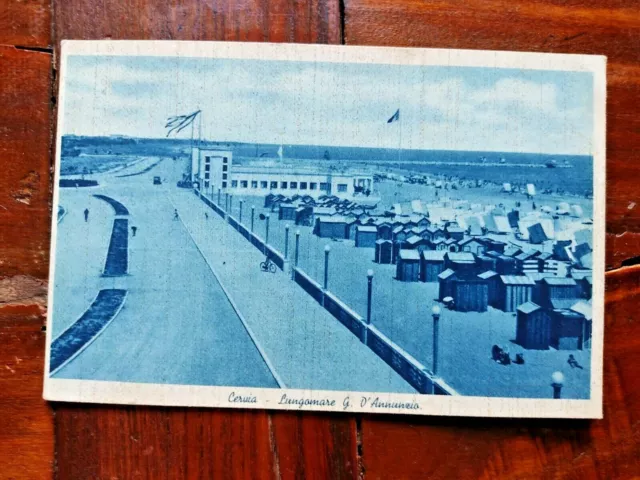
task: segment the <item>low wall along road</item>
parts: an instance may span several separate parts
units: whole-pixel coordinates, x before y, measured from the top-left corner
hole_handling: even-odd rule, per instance
[[[422,394],[457,395],[457,392],[441,379],[433,377],[420,362],[399,347],[374,327],[366,324],[361,316],[350,308],[335,295],[323,289],[321,285],[298,267],[292,269],[292,278],[299,286],[338,320],[362,342],[374,352],[400,375],[406,381]],[[275,263],[283,271],[285,267],[284,255],[268,244],[262,239],[249,231],[237,220],[228,214],[218,205],[195,190],[195,194],[207,205],[222,217],[226,219],[228,223]]]

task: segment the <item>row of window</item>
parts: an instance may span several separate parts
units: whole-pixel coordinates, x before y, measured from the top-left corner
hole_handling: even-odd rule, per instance
[[[211,162],[211,157],[209,156],[205,156],[205,162],[206,164]],[[223,157],[223,164],[228,164],[228,157]],[[218,156],[217,158],[219,158]]]
[[[205,163],[205,172],[210,172],[211,168],[211,167],[210,163]],[[223,165],[222,170],[223,172],[227,172],[228,170],[228,165]]]
[[[257,189],[259,184],[261,189],[274,189],[309,190],[330,191],[330,184],[323,182],[318,183],[314,182],[300,182],[290,181],[292,182],[283,181],[279,182],[275,181],[260,181],[252,180],[250,183],[252,189]],[[232,180],[231,184],[232,188],[249,188],[249,181],[245,180]],[[337,186],[338,192],[347,192],[347,184],[338,184]]]
[[[210,180],[205,180],[204,184],[204,188],[207,189],[211,187],[212,186],[209,181]],[[222,188],[225,189],[227,188],[227,182],[222,182]]]

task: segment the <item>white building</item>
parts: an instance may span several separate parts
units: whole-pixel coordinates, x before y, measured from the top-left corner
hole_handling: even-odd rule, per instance
[[[201,149],[197,147],[192,147],[192,159],[191,178],[192,182],[197,182],[200,187],[205,190],[214,186],[225,191],[230,185],[232,165],[232,152],[227,150]]]
[[[232,166],[232,152],[225,150],[200,149],[195,146],[192,151],[192,181],[197,182],[203,190],[212,189],[239,195],[254,195],[263,196],[270,193],[290,196],[295,194],[316,197],[323,195],[333,195],[349,199],[373,190],[373,176],[368,174],[354,173],[339,173],[328,170],[322,171],[317,168],[289,167],[278,165],[272,167],[256,166]]]

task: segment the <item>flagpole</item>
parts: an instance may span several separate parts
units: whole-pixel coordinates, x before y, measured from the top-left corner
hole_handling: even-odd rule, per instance
[[[398,162],[400,162],[401,156],[402,135],[402,115],[399,115],[398,123],[399,125],[399,137],[398,156]]]
[[[198,109],[200,113],[198,113],[199,129],[198,145],[199,149],[201,147],[202,137],[202,113],[200,109]]]

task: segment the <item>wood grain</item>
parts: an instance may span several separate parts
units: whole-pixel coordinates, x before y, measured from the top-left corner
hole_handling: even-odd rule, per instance
[[[50,478],[53,470],[53,421],[51,409],[42,398],[42,378],[44,362],[45,334],[41,329],[44,321],[44,311],[39,305],[0,305],[0,413],[0,478],[25,479]]]
[[[85,0],[67,0],[54,2],[55,18],[55,37],[57,42],[63,39],[144,39],[256,41],[314,43],[340,43],[340,21],[338,0],[313,0],[306,2],[282,0],[215,0],[206,2],[171,0],[132,0],[125,2],[114,0],[104,0],[98,4]]]
[[[6,45],[33,48],[49,48],[51,44],[51,5],[50,0],[9,0],[1,2],[0,7],[0,45]]]
[[[0,46],[0,69],[3,78],[0,84],[0,153],[2,157],[2,174],[0,178],[0,277],[20,274],[33,276],[40,279],[46,279],[48,271],[50,208],[50,158],[51,136],[50,116],[51,110],[51,53],[19,50],[12,47]]]
[[[0,46],[0,151],[0,413],[0,478],[29,479],[51,477],[53,469],[53,421],[51,409],[42,398],[42,378],[44,362],[45,334],[41,329],[45,322],[44,310],[48,264],[50,207],[49,169],[50,145],[51,53]],[[0,16],[0,33],[5,41],[28,43],[26,39],[35,36],[34,45],[47,45],[43,39],[49,35],[40,17],[41,30],[33,26],[39,22],[35,17],[29,25],[22,23],[26,13],[13,4],[5,13],[13,18]],[[6,25],[10,19],[19,34],[8,37],[13,31]]]

